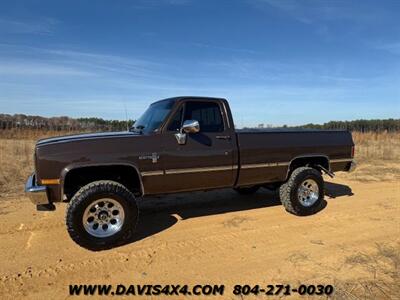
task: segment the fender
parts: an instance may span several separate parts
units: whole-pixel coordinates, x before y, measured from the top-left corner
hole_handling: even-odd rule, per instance
[[[134,168],[136,173],[138,174],[138,176],[140,184],[141,196],[145,195],[145,191],[141,174],[138,167],[134,164],[125,162],[113,162],[109,163],[95,163],[71,164],[63,168],[60,175],[60,191],[61,195],[60,199],[63,199],[64,191],[64,187],[66,175],[72,170],[88,167],[112,166],[126,166]]]
[[[296,159],[313,158],[319,158],[326,159],[326,160],[328,164],[328,171],[332,170],[331,169],[330,164],[330,160],[328,156],[324,154],[307,154],[303,155],[297,156],[291,159],[289,163],[285,179],[285,181],[287,181],[289,176],[289,173],[291,169],[292,164]]]

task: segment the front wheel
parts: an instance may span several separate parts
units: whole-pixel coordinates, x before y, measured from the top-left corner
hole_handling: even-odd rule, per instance
[[[324,182],[321,173],[316,169],[309,167],[301,167],[294,170],[286,183],[282,184],[279,190],[280,194],[280,200],[287,211],[296,215],[309,215],[318,211],[322,204],[324,196]]]
[[[73,197],[68,206],[66,214],[66,223],[69,234],[76,243],[85,248],[92,250],[101,250],[110,248],[119,244],[131,237],[138,219],[138,210],[134,195],[125,187],[122,184],[112,181],[101,180],[90,183],[81,188]]]

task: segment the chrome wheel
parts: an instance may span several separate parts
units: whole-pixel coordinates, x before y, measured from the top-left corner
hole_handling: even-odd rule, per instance
[[[317,182],[312,179],[306,179],[299,185],[297,193],[299,202],[305,207],[309,207],[313,205],[319,198],[319,188]]]
[[[103,198],[95,201],[88,206],[84,212],[83,217],[83,224],[86,231],[91,235],[95,237],[102,238],[108,237],[113,235],[120,231],[124,223],[125,215],[124,210],[121,204],[117,201],[113,199],[109,198]]]

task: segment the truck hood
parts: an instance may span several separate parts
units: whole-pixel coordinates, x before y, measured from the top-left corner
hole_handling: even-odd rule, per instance
[[[109,132],[91,133],[85,134],[69,135],[50,138],[42,139],[38,140],[37,144],[35,145],[40,146],[57,143],[62,143],[75,141],[80,140],[96,139],[107,138],[121,137],[128,136],[136,136],[140,134],[138,133],[126,131],[122,131],[124,132]]]

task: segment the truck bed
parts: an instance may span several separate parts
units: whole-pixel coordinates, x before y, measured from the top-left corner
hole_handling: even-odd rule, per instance
[[[240,154],[240,169],[238,182],[241,184],[257,181],[261,183],[268,177],[268,181],[285,181],[290,163],[294,160],[306,156],[325,157],[329,162],[328,168],[332,171],[337,171],[346,170],[348,163],[352,158],[352,148],[354,145],[350,132],[346,131],[322,130],[294,130],[272,129],[268,130],[240,130],[236,131],[237,138]]]

